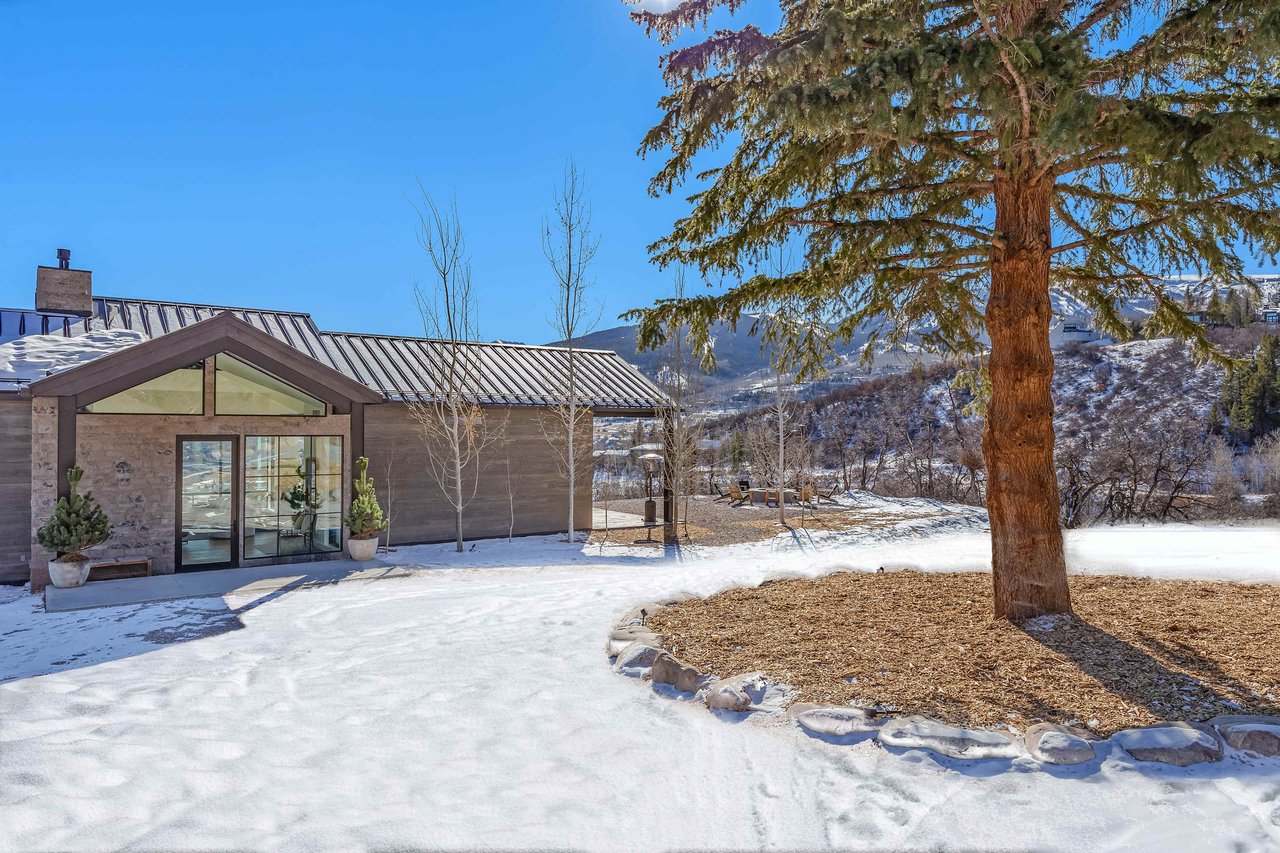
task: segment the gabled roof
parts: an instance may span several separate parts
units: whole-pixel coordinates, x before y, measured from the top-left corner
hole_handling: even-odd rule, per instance
[[[141,332],[150,338],[157,338],[211,318],[222,313],[232,313],[244,322],[332,367],[320,341],[320,332],[309,314],[302,312],[269,310],[190,303],[110,297],[93,297],[93,312],[89,317],[23,310],[0,309],[0,342],[31,334],[60,334],[70,337],[82,335],[91,329],[129,329]]]
[[[383,395],[388,402],[428,398],[432,391],[432,368],[442,363],[444,342],[412,337],[320,331],[308,313],[112,297],[93,297],[93,313],[89,318],[43,312],[0,310],[0,341],[22,334],[61,334],[73,338],[93,329],[133,329],[160,341],[221,314],[232,315],[244,324]],[[501,343],[469,343],[464,346],[476,358],[472,395],[477,402],[495,405],[548,405],[560,398],[568,355],[564,348]],[[576,349],[581,399],[600,415],[647,416],[671,403],[664,393],[639,370],[612,351]]]
[[[431,399],[443,365],[447,363],[448,341],[396,336],[324,332],[320,334],[338,368],[394,401]],[[569,357],[567,348],[500,343],[467,343],[466,381],[469,398],[478,403],[494,405],[550,405],[563,398]],[[597,410],[597,414],[643,415],[670,404],[663,392],[633,366],[610,350],[574,349],[578,392],[582,403]]]
[[[330,366],[315,359],[229,312],[223,312],[163,335],[34,382],[29,386],[32,396],[74,397],[78,408],[202,359],[225,351],[326,402],[343,408],[353,402],[382,403],[382,395]]]

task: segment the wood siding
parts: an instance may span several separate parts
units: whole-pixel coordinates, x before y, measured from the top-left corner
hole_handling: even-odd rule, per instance
[[[492,425],[505,425],[503,438],[486,449],[487,464],[482,467],[477,494],[464,512],[463,530],[465,539],[507,536],[511,518],[507,473],[507,459],[516,488],[514,535],[563,532],[567,519],[567,482],[557,454],[545,436],[539,419],[548,415],[547,409],[533,407],[485,408]],[[455,531],[452,509],[430,474],[426,451],[418,435],[418,427],[407,407],[398,403],[366,407],[365,439],[366,453],[370,460],[369,475],[374,480],[383,507],[392,518],[391,544],[409,544],[452,540]],[[575,506],[576,528],[587,529],[591,526],[591,465],[579,477]],[[592,437],[586,433],[580,440],[590,443]]]
[[[32,472],[31,445],[31,406],[29,400],[15,399],[0,399],[0,466],[0,582],[26,582],[29,574],[28,558],[31,533],[31,511],[30,503]]]

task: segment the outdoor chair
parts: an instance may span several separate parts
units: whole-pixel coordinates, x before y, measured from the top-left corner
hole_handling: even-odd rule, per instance
[[[826,492],[819,489],[815,488],[815,502],[823,500],[827,501],[833,504],[838,504],[835,495],[839,486],[830,486]]]
[[[802,489],[799,496],[799,501],[810,505],[816,507],[818,503],[818,497],[813,483],[807,483]]]
[[[731,506],[739,506],[745,503],[751,504],[752,500],[750,492],[744,494],[740,486],[731,483],[729,487],[729,496],[732,502]]]
[[[713,480],[712,487],[717,495],[713,500],[713,502],[718,502],[724,500],[732,499],[732,491],[734,487],[731,485],[729,493],[723,492]]]

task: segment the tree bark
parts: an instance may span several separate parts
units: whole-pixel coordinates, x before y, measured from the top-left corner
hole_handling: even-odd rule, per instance
[[[991,393],[982,440],[988,475],[987,501],[991,528],[995,616],[1016,619],[1045,613],[1070,612],[1054,459],[1053,404],[1051,394],[1053,358],[1049,343],[1051,308],[1049,294],[1052,182],[1031,184],[1024,169],[995,180],[995,228],[1005,245],[994,250],[986,323],[991,342],[990,364]]]

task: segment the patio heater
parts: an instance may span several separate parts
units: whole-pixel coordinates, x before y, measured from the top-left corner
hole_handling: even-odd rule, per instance
[[[645,473],[645,490],[646,500],[644,506],[644,522],[647,526],[656,524],[656,502],[654,498],[654,491],[655,479],[663,463],[663,458],[660,454],[648,453],[639,457]]]

